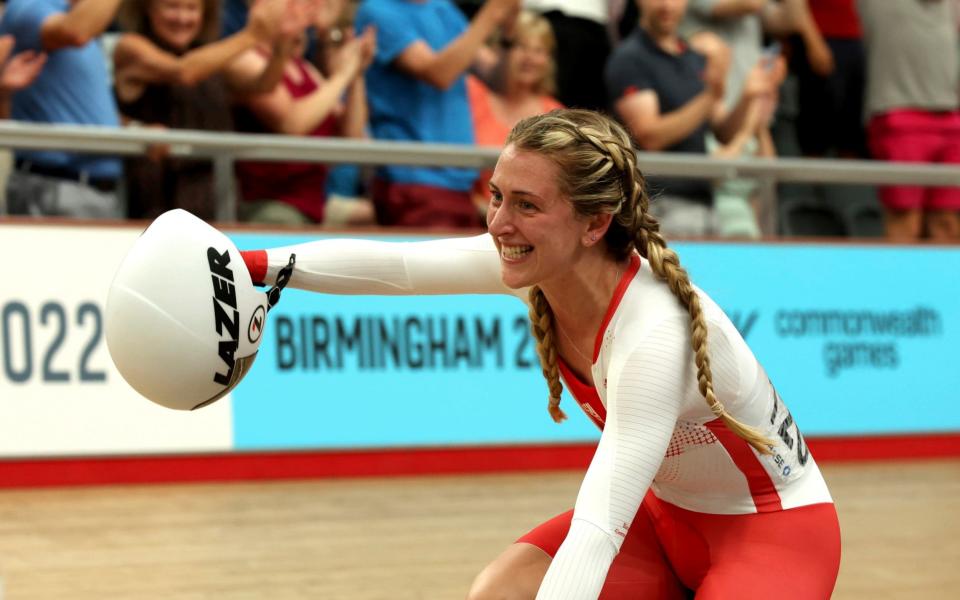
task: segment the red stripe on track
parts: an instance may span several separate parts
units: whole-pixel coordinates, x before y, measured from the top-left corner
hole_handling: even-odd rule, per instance
[[[389,449],[375,450],[288,451],[191,455],[0,459],[0,488],[82,485],[300,479],[352,477],[492,473],[527,471],[582,470],[588,466],[596,447],[595,442],[573,444]],[[880,460],[960,458],[960,432],[916,435],[854,437],[804,438],[818,463],[836,460]]]
[[[378,450],[277,452],[123,457],[97,457],[0,460],[0,488],[64,485],[97,485],[127,483],[158,483],[212,481],[265,480],[502,472],[583,469],[589,464],[595,450],[595,443],[563,445],[418,449],[414,448]]]
[[[829,461],[845,461],[916,459],[960,458],[960,432],[942,433],[857,436],[804,438],[805,442],[818,463]]]

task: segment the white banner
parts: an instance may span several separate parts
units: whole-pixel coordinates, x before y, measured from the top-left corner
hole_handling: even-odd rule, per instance
[[[189,413],[160,408],[133,391],[114,368],[105,343],[103,316],[106,297],[114,272],[142,229],[126,227],[83,227],[0,224],[0,383],[0,457],[198,452],[231,450],[233,444],[231,403],[228,397],[203,410]]]

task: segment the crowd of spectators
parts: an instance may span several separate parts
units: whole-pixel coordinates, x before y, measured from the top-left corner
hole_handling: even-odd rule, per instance
[[[794,155],[838,159],[854,158],[960,164],[959,0],[8,0],[0,5],[0,118],[42,123],[188,129],[499,146],[519,119],[565,106],[608,111],[624,123],[643,150],[727,157]],[[452,228],[482,227],[489,170],[391,165],[368,169],[303,162],[240,162],[236,168],[241,220],[277,224],[370,224]],[[57,151],[17,151],[4,188],[9,213],[104,218],[151,218],[170,208],[184,208],[207,220],[216,217],[216,200],[211,162],[173,156],[166,147],[153,146],[145,156],[125,158]],[[753,181],[650,177],[653,206],[667,234],[759,238],[758,210],[771,204],[776,188]],[[876,205],[891,239],[960,238],[960,189],[892,186],[879,189]]]

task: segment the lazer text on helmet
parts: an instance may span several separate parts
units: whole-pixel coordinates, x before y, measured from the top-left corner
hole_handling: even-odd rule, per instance
[[[221,254],[215,247],[210,247],[206,250],[214,290],[213,302],[216,332],[222,337],[225,331],[229,339],[221,339],[218,348],[219,355],[227,367],[226,374],[215,372],[214,381],[219,384],[228,385],[232,377],[235,365],[235,354],[238,348],[239,330],[239,317],[233,273],[228,266],[230,262],[229,250],[224,250]]]

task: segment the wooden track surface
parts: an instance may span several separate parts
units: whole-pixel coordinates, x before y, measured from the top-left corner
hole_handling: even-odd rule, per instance
[[[184,485],[166,485],[0,491],[0,575],[3,600],[136,598],[141,599],[261,598],[386,599],[462,598],[475,573],[518,535],[572,504],[581,473],[561,473]],[[822,467],[838,506],[844,539],[843,558],[835,599],[931,599],[960,597],[960,459],[928,462],[828,464]]]

